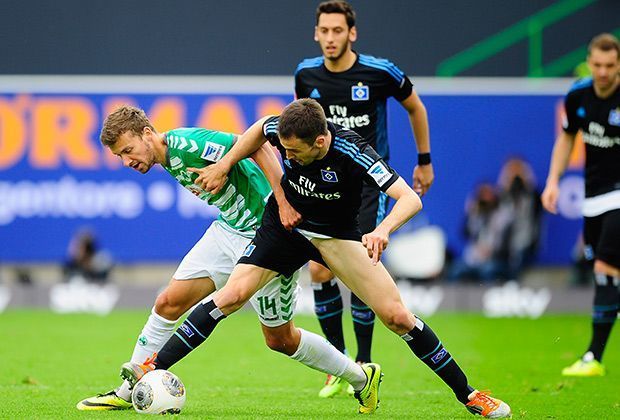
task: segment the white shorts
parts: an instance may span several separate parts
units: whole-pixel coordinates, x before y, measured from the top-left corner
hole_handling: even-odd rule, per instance
[[[202,237],[184,257],[173,276],[177,280],[188,280],[206,277],[212,279],[215,284],[216,290],[222,288],[226,283],[236,263],[254,236],[236,231],[217,219],[211,225]],[[258,291],[250,300],[251,305],[257,313],[262,324],[268,327],[276,327],[284,324],[293,318],[300,288],[298,284],[299,272],[295,272],[289,279],[279,275]]]

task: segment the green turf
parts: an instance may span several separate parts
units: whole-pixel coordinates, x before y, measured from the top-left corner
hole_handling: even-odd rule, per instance
[[[609,375],[596,379],[565,379],[558,375],[562,367],[572,362],[590,337],[588,316],[548,316],[538,320],[506,319],[488,319],[472,314],[440,314],[427,319],[467,374],[471,384],[482,389],[489,389],[512,405],[514,418],[545,419],[620,418],[620,361],[618,331],[612,336],[605,359]],[[42,311],[10,311],[0,315],[0,418],[137,418],[134,411],[84,413],[74,408],[76,402],[95,393],[106,391],[116,385],[119,365],[128,358],[147,312],[118,311],[107,317],[84,315],[57,315]],[[319,400],[316,395],[324,379],[322,375],[267,349],[263,343],[258,322],[252,312],[241,312],[222,323],[207,343],[171,370],[182,378],[188,390],[187,404],[181,416],[185,418],[238,419],[260,418],[293,419],[358,418],[355,400],[343,394],[331,400]],[[474,418],[458,404],[447,387],[413,356],[405,344],[382,326],[376,327],[373,359],[383,365],[385,376],[381,391],[381,405],[375,417],[387,419]],[[297,325],[318,332],[318,324],[312,317],[296,317]],[[350,319],[346,319],[347,341],[353,343]]]

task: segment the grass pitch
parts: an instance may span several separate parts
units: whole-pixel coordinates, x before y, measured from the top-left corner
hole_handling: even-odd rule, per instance
[[[559,376],[561,368],[572,362],[585,347],[590,335],[588,315],[548,316],[538,320],[510,319],[487,319],[477,314],[440,314],[426,319],[467,374],[471,384],[481,389],[488,389],[511,405],[514,418],[541,419],[620,419],[620,340],[618,331],[613,332],[605,357],[608,376],[601,378],[569,379]],[[14,419],[49,418],[114,419],[137,418],[134,410],[119,412],[79,412],[74,407],[80,399],[109,390],[119,383],[117,374],[120,364],[128,359],[148,311],[118,311],[107,317],[88,315],[58,315],[43,311],[19,311],[0,313],[0,418]],[[171,369],[181,377],[189,393],[181,418],[220,419],[302,419],[357,418],[355,400],[343,394],[329,400],[318,399],[316,395],[325,377],[267,348],[263,343],[257,318],[252,312],[243,311],[224,321],[204,345]],[[474,419],[455,399],[449,389],[413,355],[404,343],[381,325],[376,325],[373,359],[382,364],[385,375],[381,390],[381,406],[374,417],[388,419]],[[296,320],[297,325],[316,332],[320,330],[315,318],[300,315]],[[344,317],[348,344],[354,346],[350,317]]]

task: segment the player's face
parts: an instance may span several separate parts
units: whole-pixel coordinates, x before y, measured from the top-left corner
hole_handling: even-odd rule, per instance
[[[303,166],[308,165],[317,159],[321,151],[321,147],[322,141],[315,141],[315,143],[311,145],[300,139],[296,138],[285,139],[281,138],[280,141],[286,152],[286,158],[290,160],[294,161]]]
[[[335,61],[341,58],[345,53],[351,49],[351,45],[356,39],[356,31],[355,27],[349,28],[347,24],[345,15],[338,13],[324,13],[320,15],[317,26],[315,28],[315,35],[314,39],[319,43],[324,57],[329,60]]]
[[[593,49],[588,57],[588,65],[591,70],[594,84],[597,88],[605,90],[613,86],[619,76],[620,68],[620,60],[616,51],[615,50],[605,51],[598,49]]]
[[[110,147],[111,152],[120,157],[124,166],[131,168],[141,173],[145,173],[149,171],[152,166],[156,163],[156,158],[154,150],[150,140],[153,134],[151,130],[147,127],[141,136],[129,131],[122,134],[118,139],[114,145]]]

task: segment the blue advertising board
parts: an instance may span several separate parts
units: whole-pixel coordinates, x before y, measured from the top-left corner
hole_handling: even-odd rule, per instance
[[[99,130],[106,115],[120,103],[134,104],[145,109],[159,131],[181,126],[201,126],[229,132],[241,132],[260,116],[279,112],[293,97],[288,94],[239,93],[195,94],[185,92],[157,94],[114,92],[105,93],[33,92],[0,94],[0,262],[55,262],[64,259],[70,238],[80,229],[90,228],[117,262],[171,262],[180,259],[202,234],[218,212],[180,187],[166,172],[155,166],[146,176],[121,166],[120,161],[98,143]],[[463,245],[461,230],[465,201],[480,181],[496,181],[503,162],[511,156],[520,156],[530,163],[542,189],[556,132],[561,95],[425,94],[423,98],[429,114],[436,181],[424,201],[424,210],[415,223],[429,223],[443,227],[450,246],[457,254]],[[538,261],[545,264],[567,264],[581,225],[578,208],[582,186],[577,164],[562,210],[564,215],[544,218],[543,239]],[[406,180],[410,180],[416,156],[407,116],[398,103],[389,103],[391,163]]]

